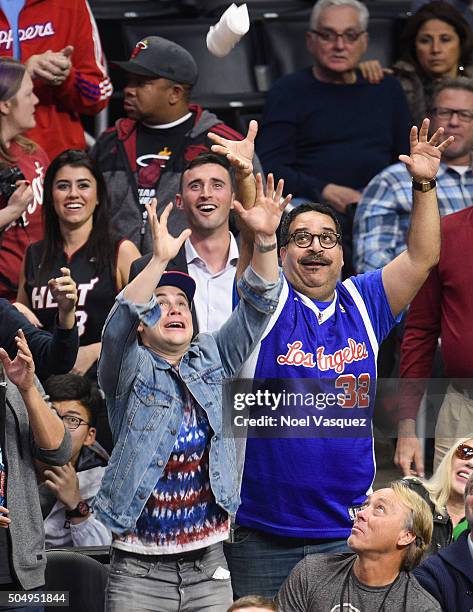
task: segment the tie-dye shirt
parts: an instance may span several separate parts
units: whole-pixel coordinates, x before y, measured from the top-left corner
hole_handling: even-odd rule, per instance
[[[199,549],[228,538],[229,523],[228,514],[216,502],[210,486],[209,473],[209,445],[213,432],[204,411],[187,392],[187,399],[183,421],[172,451],[162,476],[158,481],[143,510],[133,531],[115,539],[113,545],[118,548],[141,554],[174,554]]]

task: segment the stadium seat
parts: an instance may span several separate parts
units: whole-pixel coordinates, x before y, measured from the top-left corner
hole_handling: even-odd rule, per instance
[[[73,612],[103,612],[105,601],[105,591],[108,575],[107,567],[95,559],[70,549],[53,549],[46,552],[47,561],[45,591],[69,591],[69,610]],[[45,607],[46,612],[54,612],[58,607]]]

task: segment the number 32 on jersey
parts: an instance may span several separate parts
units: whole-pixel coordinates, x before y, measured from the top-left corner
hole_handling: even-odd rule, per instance
[[[344,390],[344,395],[340,394],[338,396],[339,404],[344,408],[368,408],[370,403],[369,391],[370,387],[370,375],[367,373],[363,373],[356,377],[355,375],[351,374],[340,375],[335,381],[335,387]]]

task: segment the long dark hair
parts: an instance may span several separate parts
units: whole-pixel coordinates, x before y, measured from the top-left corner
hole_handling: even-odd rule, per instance
[[[10,58],[2,57],[0,60],[0,102],[8,101],[15,97],[21,87],[22,82],[27,68],[22,63]],[[1,126],[9,118],[0,116],[0,158],[9,163],[14,163],[15,159],[11,155],[4,141],[2,134]],[[19,135],[13,139],[29,153],[35,150],[35,145],[31,140]]]
[[[470,26],[461,13],[454,7],[446,2],[440,0],[436,0],[422,6],[419,10],[408,19],[403,33],[401,39],[401,47],[403,50],[403,54],[401,58],[415,65],[418,70],[422,70],[417,60],[416,49],[416,38],[419,30],[428,20],[440,20],[450,25],[454,29],[460,40],[460,57],[459,61],[461,65],[466,66],[472,62],[473,42],[473,37]]]
[[[49,166],[45,175],[42,213],[44,229],[44,248],[36,283],[39,286],[48,280],[58,250],[63,249],[63,238],[60,230],[59,219],[54,209],[53,186],[55,178],[59,170],[65,166],[88,169],[96,180],[98,204],[94,210],[92,230],[87,241],[86,254],[88,259],[94,258],[97,272],[108,266],[115,281],[115,262],[116,236],[110,226],[109,204],[107,190],[103,176],[86,152],[79,150],[66,150],[55,158]]]

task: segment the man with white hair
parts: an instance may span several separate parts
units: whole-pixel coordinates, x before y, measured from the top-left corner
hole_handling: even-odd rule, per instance
[[[362,190],[375,175],[387,166],[397,161],[398,155],[407,152],[410,118],[407,103],[399,82],[394,77],[386,77],[380,84],[371,85],[356,68],[368,45],[367,29],[369,16],[366,6],[356,0],[320,0],[314,6],[306,35],[307,47],[314,60],[314,65],[286,76],[278,81],[269,92],[257,142],[257,151],[264,170],[284,178],[286,190],[296,198],[303,198],[309,201],[324,201],[330,205],[343,216],[350,204],[359,202]],[[351,232],[344,226],[344,234],[348,237]]]

